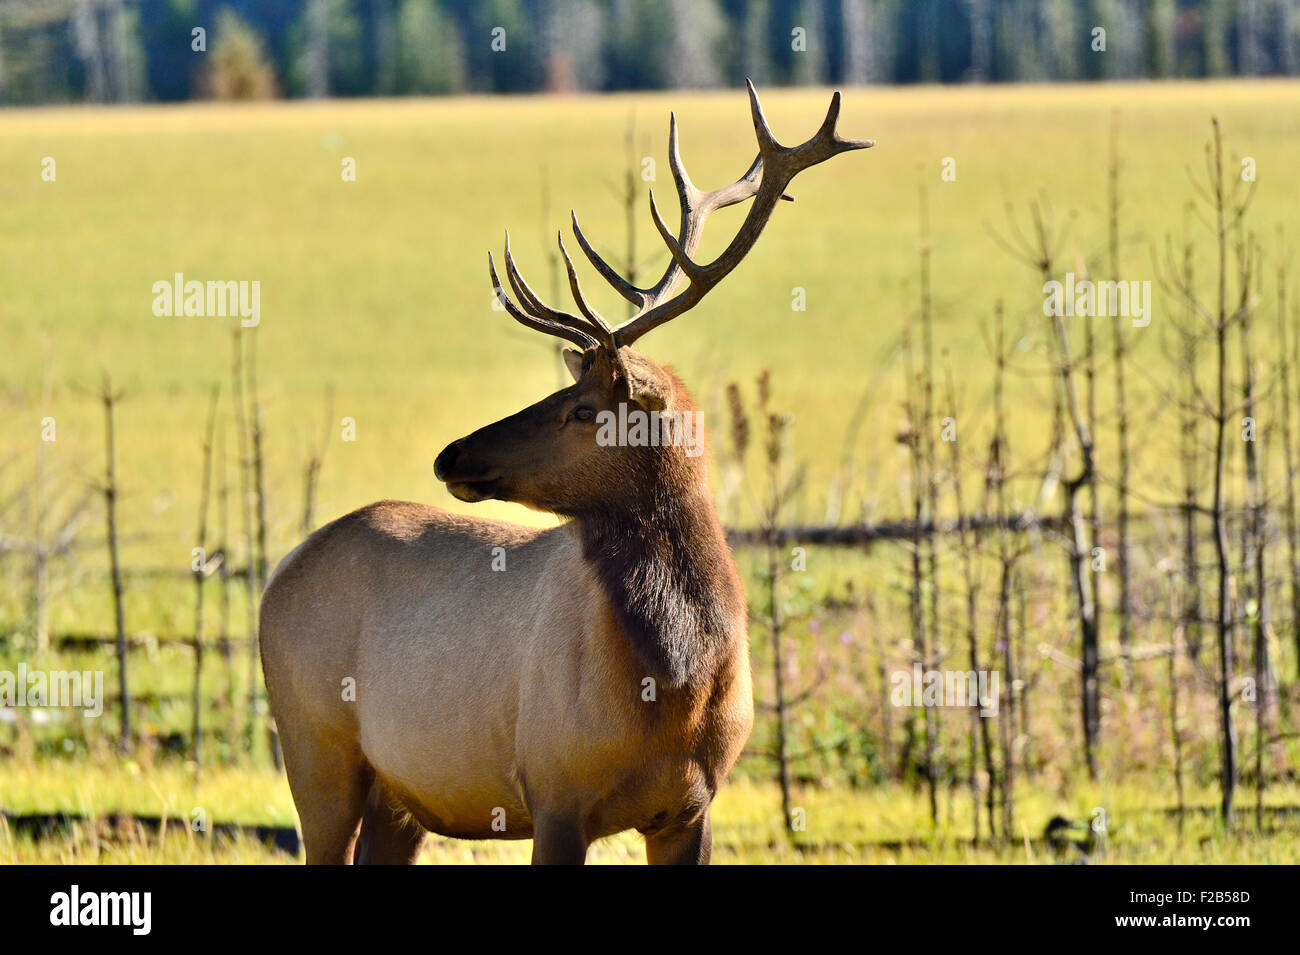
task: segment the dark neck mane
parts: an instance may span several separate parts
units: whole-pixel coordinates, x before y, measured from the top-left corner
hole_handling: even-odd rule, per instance
[[[717,657],[733,635],[735,616],[746,612],[743,592],[705,479],[691,468],[668,468],[651,477],[647,493],[635,501],[612,504],[578,518],[584,557],[595,567],[619,623],[651,677],[670,687],[681,687],[708,675]]]

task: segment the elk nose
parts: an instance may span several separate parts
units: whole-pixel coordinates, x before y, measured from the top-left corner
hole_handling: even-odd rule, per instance
[[[447,446],[436,458],[434,464],[435,476],[440,480],[445,480],[459,458],[462,449],[463,439],[458,439]]]

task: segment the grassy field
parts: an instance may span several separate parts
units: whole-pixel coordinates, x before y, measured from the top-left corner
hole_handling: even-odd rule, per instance
[[[1180,833],[1176,818],[1159,812],[1152,801],[1172,800],[1172,794],[1133,784],[1071,787],[1069,794],[1042,788],[1026,789],[1020,838],[1005,846],[971,845],[963,800],[958,799],[938,829],[932,829],[921,793],[892,785],[863,790],[818,787],[801,794],[798,806],[804,810],[808,828],[788,839],[782,834],[779,795],[774,786],[742,780],[729,784],[719,795],[713,812],[714,860],[719,863],[1046,864],[1074,861],[1084,854],[1073,846],[1059,853],[1042,839],[1044,823],[1057,813],[1086,822],[1100,806],[1106,810],[1105,850],[1092,850],[1091,860],[1125,864],[1158,864],[1185,861],[1190,853],[1205,864],[1292,863],[1300,826],[1294,818],[1268,825],[1263,836],[1249,829],[1227,834],[1214,818],[1212,791],[1192,791],[1189,802],[1206,810],[1188,814]],[[0,766],[0,802],[12,811],[59,810],[93,816],[124,809],[146,815],[171,815],[187,820],[198,807],[213,818],[271,825],[294,825],[294,811],[284,781],[270,769],[228,768],[207,771],[197,786],[185,766],[173,763],[161,766],[25,763],[18,761]],[[288,863],[295,857],[249,840],[210,840],[180,828],[149,836],[116,837],[83,829],[65,839],[33,841],[16,835],[0,820],[0,863]],[[421,863],[526,863],[532,847],[530,841],[458,841],[430,836],[419,859]],[[643,840],[633,832],[596,842],[587,858],[594,864],[644,863]],[[1273,791],[1265,807],[1297,803],[1300,790],[1291,785]]]
[[[51,468],[96,469],[101,457],[101,415],[86,393],[107,369],[129,396],[118,421],[126,526],[150,531],[156,557],[189,561],[203,412],[210,387],[228,381],[229,321],[154,317],[151,285],[170,276],[261,281],[263,315],[258,340],[277,551],[293,542],[302,459],[322,429],[332,388],[335,416],[356,418],[356,442],[332,441],[322,480],[320,514],[333,514],[387,495],[456,505],[431,476],[431,460],[446,442],[534,400],[558,383],[549,342],[492,310],[485,257],[510,227],[521,268],[544,290],[554,233],[575,207],[599,247],[618,259],[625,248],[622,206],[614,187],[627,167],[625,128],[636,117],[639,155],[657,159],[661,191],[671,194],[665,160],[667,112],[677,110],[688,170],[705,187],[736,178],[755,152],[744,97],[735,92],[564,99],[541,98],[6,112],[0,115],[0,322],[7,346],[0,355],[4,404],[0,447],[31,454],[45,414],[59,421]],[[978,329],[1002,297],[1014,323],[1041,317],[1040,280],[996,247],[988,226],[1003,228],[1005,201],[1024,204],[1041,191],[1062,219],[1078,214],[1064,248],[1067,262],[1093,257],[1104,249],[1105,176],[1112,111],[1118,111],[1123,168],[1125,274],[1153,279],[1149,246],[1182,231],[1188,166],[1200,173],[1211,114],[1222,117],[1230,153],[1255,157],[1260,185],[1256,227],[1267,236],[1300,208],[1300,185],[1291,174],[1300,114],[1300,87],[1280,82],[846,91],[841,129],[879,142],[803,175],[750,258],[701,308],[643,340],[646,351],[677,366],[707,409],[727,380],[748,381],[770,365],[781,402],[797,418],[797,451],[810,465],[808,515],[817,518],[854,406],[869,385],[879,386],[860,448],[881,511],[894,511],[900,367],[892,358],[917,293],[918,185],[931,196],[937,345],[953,354],[964,407],[979,424],[990,371]],[[764,101],[774,130],[787,141],[809,134],[821,119],[827,93],[770,91]],[[639,245],[642,275],[667,261],[642,200]],[[1045,427],[1045,401],[1015,402],[1017,431],[1029,436]],[[1151,326],[1131,335],[1136,362],[1156,360],[1160,310]],[[709,227],[704,251],[719,250],[740,218],[728,209]],[[614,295],[587,278],[606,314],[621,315]],[[340,161],[357,159],[358,182],[341,182]],[[54,387],[49,403],[40,398],[47,353]],[[940,181],[942,158],[956,158],[957,181]],[[41,159],[57,161],[57,182],[41,181]],[[807,311],[790,310],[795,286],[807,291]],[[1040,395],[1040,381],[1013,382],[1023,395]],[[543,177],[550,181],[550,214],[542,221]],[[488,504],[477,511],[518,516],[517,509]]]
[[[536,399],[560,381],[551,342],[493,311],[484,258],[510,226],[520,267],[544,290],[553,233],[577,207],[588,234],[617,261],[625,247],[622,206],[615,188],[628,164],[624,138],[633,117],[642,154],[665,166],[666,114],[677,110],[688,170],[705,187],[743,172],[755,150],[743,95],[685,93],[591,98],[466,98],[428,101],[9,111],[0,115],[0,392],[0,485],[7,501],[31,480],[44,417],[57,420],[57,441],[45,446],[50,487],[71,496],[102,468],[102,412],[93,396],[106,370],[126,395],[117,423],[127,566],[188,567],[193,544],[203,417],[211,387],[229,384],[230,320],[154,317],[152,283],[172,277],[261,281],[263,322],[256,332],[267,441],[268,520],[273,558],[298,540],[303,466],[333,411],[316,512],[319,521],[383,497],[415,499],[464,510],[432,477],[432,459],[447,442]],[[1001,298],[1030,350],[1043,330],[1038,276],[997,247],[989,228],[1005,231],[1004,204],[1043,196],[1071,227],[1063,251],[1067,262],[1095,259],[1105,245],[1105,180],[1111,117],[1118,116],[1123,167],[1124,273],[1154,280],[1150,248],[1182,233],[1190,169],[1200,172],[1212,113],[1223,118],[1230,154],[1254,157],[1260,179],[1255,226],[1267,239],[1300,208],[1291,154],[1300,123],[1300,88],[1292,83],[1218,83],[847,91],[841,129],[879,142],[805,174],[747,262],[696,311],[642,341],[649,354],[677,365],[706,411],[706,428],[722,421],[722,388],[771,367],[778,404],[795,418],[793,453],[809,470],[793,519],[818,520],[848,450],[857,466],[844,517],[903,512],[900,335],[917,301],[918,186],[926,184],[931,207],[937,346],[953,357],[963,435],[987,429],[990,370],[979,330]],[[1173,307],[1156,283],[1152,326],[1131,330],[1136,467],[1150,487],[1168,483],[1163,452],[1175,433],[1153,384],[1167,381],[1159,341]],[[1028,451],[1045,446],[1050,402],[1040,373],[1010,379],[1012,439]],[[816,128],[828,93],[772,91],[764,102],[775,131],[789,142]],[[53,609],[55,629],[106,621],[102,598],[69,591]],[[642,275],[667,261],[642,200],[638,258]],[[141,626],[167,628],[171,599],[149,600],[132,614]],[[705,236],[705,253],[721,249],[740,213],[726,209]],[[546,517],[490,502],[474,512],[534,523]],[[598,305],[619,316],[614,295],[588,276]],[[869,407],[849,449],[845,434],[864,394]],[[358,182],[341,181],[341,158],[357,158]],[[10,510],[6,528],[21,535],[30,516]],[[940,181],[943,158],[956,158],[957,181]],[[791,311],[794,287],[807,290],[807,311]],[[43,158],[56,160],[56,182],[41,181]],[[344,416],[356,420],[355,441],[340,440]],[[549,182],[550,214],[543,222],[543,182]]]
[[[255,335],[267,446],[269,548],[273,563],[299,539],[304,461],[329,424],[316,516],[318,523],[379,498],[407,498],[465,511],[432,477],[433,456],[449,441],[537,399],[560,382],[552,343],[492,309],[485,254],[510,227],[516,257],[535,287],[549,291],[552,238],[573,206],[597,247],[619,262],[626,244],[620,184],[630,161],[657,160],[656,197],[672,195],[666,160],[667,112],[676,109],[688,171],[706,189],[739,176],[756,152],[741,93],[576,97],[0,111],[0,442],[0,536],[22,538],[32,532],[31,489],[38,447],[45,449],[48,497],[59,512],[100,478],[103,416],[94,394],[104,371],[125,394],[116,419],[129,631],[144,640],[136,691],[159,695],[140,728],[159,736],[188,730],[188,651],[174,642],[192,627],[192,582],[131,576],[139,568],[189,569],[196,520],[204,411],[213,385],[228,389],[233,321],[153,316],[153,282],[172,278],[261,281],[262,317]],[[724,432],[723,387],[772,368],[777,406],[794,416],[793,454],[808,470],[790,521],[821,521],[848,455],[854,466],[841,517],[896,517],[906,512],[899,341],[918,300],[919,187],[926,187],[932,236],[936,346],[952,358],[962,433],[984,446],[992,369],[979,328],[1003,299],[1011,328],[1024,330],[1024,374],[1010,379],[1011,445],[1026,456],[1046,447],[1052,405],[1034,343],[1043,337],[1041,279],[999,247],[990,230],[1006,231],[1004,205],[1042,198],[1064,225],[1063,268],[1098,265],[1106,240],[1106,173],[1112,116],[1120,131],[1122,277],[1154,281],[1153,323],[1129,331],[1138,485],[1156,495],[1173,479],[1167,451],[1177,435],[1158,390],[1171,380],[1161,345],[1175,307],[1157,283],[1151,250],[1181,232],[1214,114],[1225,127],[1230,175],[1251,156],[1260,180],[1252,224],[1267,243],[1300,212],[1294,153],[1300,132],[1300,86],[1280,82],[846,90],[840,131],[879,144],[803,174],[749,259],[695,311],[640,342],[648,353],[677,367],[705,410],[705,425]],[[1026,845],[970,850],[966,795],[945,800],[951,820],[931,831],[922,794],[904,786],[805,785],[811,850],[793,850],[781,836],[776,798],[753,759],[718,800],[718,861],[1049,861],[1037,839],[1053,813],[1082,818],[1101,804],[1119,821],[1107,852],[1110,861],[1295,861],[1295,828],[1264,838],[1220,832],[1210,816],[1189,820],[1183,834],[1157,811],[1173,804],[1159,722],[1163,700],[1153,694],[1151,714],[1118,705],[1107,711],[1103,782],[1092,787],[1057,766],[1018,794]],[[0,806],[8,810],[181,812],[212,802],[222,819],[291,825],[294,815],[284,780],[214,741],[198,792],[180,758],[157,753],[123,765],[95,744],[62,746],[59,725],[0,731]],[[815,550],[796,594],[828,636],[850,632],[838,675],[854,674],[812,722],[862,710],[867,678],[904,635],[897,564],[881,555]],[[104,842],[94,835],[33,845],[0,830],[0,861],[286,861],[254,845],[210,846],[173,833],[160,841]],[[59,565],[52,580],[51,630],[109,632],[113,618],[98,545]],[[25,644],[30,570],[27,561],[0,552],[0,667]],[[1059,598],[1034,612],[1041,700],[1074,687],[1049,654],[1070,651],[1070,619]],[[802,139],[820,123],[830,91],[765,92],[767,118],[783,141]],[[1213,806],[1212,716],[1205,710],[1191,760],[1189,804]],[[529,845],[429,842],[428,861],[521,860]],[[1062,764],[1074,745],[1075,712],[1043,710],[1043,749]],[[667,257],[640,199],[637,268],[657,274]],[[218,661],[205,682],[209,725],[227,718],[229,685]],[[639,861],[639,840],[626,837],[593,848],[594,861]],[[847,595],[877,595],[875,616],[815,609]],[[719,213],[704,240],[704,255],[721,250],[741,213]],[[482,504],[473,512],[534,523],[547,518],[507,505]],[[1292,775],[1267,795],[1276,806],[1300,803]],[[598,308],[621,316],[620,303],[588,274]],[[90,655],[33,658],[32,665],[91,666]],[[730,523],[752,523],[743,495],[726,501]],[[1275,318],[1263,312],[1258,337],[1267,356]],[[865,395],[867,414],[846,448],[846,434]],[[57,441],[41,445],[43,418],[57,420]],[[355,419],[356,441],[341,441],[341,418]],[[357,182],[340,178],[344,158],[356,158]],[[791,310],[793,288],[806,290],[807,311]],[[956,181],[940,180],[944,158],[956,159]],[[1137,758],[1146,772],[1130,782],[1125,761]],[[41,180],[46,156],[56,161],[56,181]],[[229,463],[234,429],[222,414]],[[637,124],[632,157],[625,143],[630,120]],[[1210,281],[1208,240],[1198,274]],[[102,535],[97,509],[85,539]],[[752,561],[742,558],[754,603]]]

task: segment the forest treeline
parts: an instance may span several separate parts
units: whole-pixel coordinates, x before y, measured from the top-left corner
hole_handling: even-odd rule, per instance
[[[1061,81],[1136,78],[1295,75],[1300,61],[1300,0],[299,0],[0,0],[0,103],[183,101],[189,99],[453,94],[457,93],[700,88],[735,85],[748,76],[761,85]]]

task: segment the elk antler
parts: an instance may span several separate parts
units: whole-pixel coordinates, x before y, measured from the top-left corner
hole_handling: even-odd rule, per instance
[[[874,146],[874,140],[845,140],[835,131],[842,97],[835,91],[826,116],[819,130],[805,142],[792,148],[779,144],[770,130],[752,82],[746,81],[759,153],[744,175],[732,185],[702,193],[689,179],[680,157],[675,114],[670,117],[669,162],[678,194],[681,216],[679,231],[674,237],[660,215],[651,189],[650,207],[653,220],[673,259],[660,279],[650,288],[635,287],[602,259],[582,232],[575,213],[571,213],[573,233],[591,264],[612,287],[639,310],[632,318],[614,328],[586,301],[561,235],[558,239],[572,293],[582,317],[551,308],[536,296],[513,265],[507,236],[505,257],[508,277],[521,305],[514,304],[501,288],[490,252],[489,266],[494,288],[507,311],[522,324],[570,341],[585,349],[600,344],[613,351],[632,343],[651,330],[688,311],[737,266],[754,245],[780,200],[793,201],[784,191],[796,174],[843,152]],[[692,259],[698,247],[705,220],[716,210],[753,198],[753,203],[733,240],[713,262],[703,266]],[[688,287],[674,295],[684,275]]]

